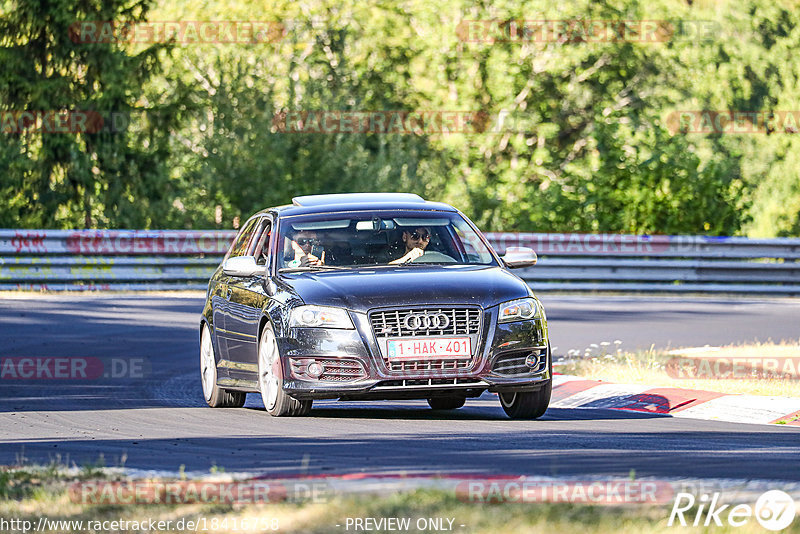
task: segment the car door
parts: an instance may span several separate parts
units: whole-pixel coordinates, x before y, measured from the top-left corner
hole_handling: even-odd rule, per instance
[[[229,277],[220,271],[213,284],[211,290],[212,319],[214,332],[213,340],[215,344],[215,352],[222,363],[226,360],[227,349],[225,323],[225,315],[227,311],[228,303],[228,285]],[[218,378],[226,378],[229,376],[225,367],[218,369]]]
[[[231,337],[230,322],[230,300],[232,289],[231,285],[235,278],[220,272],[220,277],[212,301],[214,305],[214,324],[218,346],[221,367],[226,368],[230,359],[229,349]],[[228,252],[223,263],[232,257],[242,256],[247,254],[260,218],[254,217],[246,222]]]
[[[258,326],[268,297],[265,287],[265,278],[268,262],[268,253],[270,249],[272,221],[268,216],[264,216],[258,223],[247,254],[256,258],[257,263],[264,266],[264,272],[256,276],[244,277],[231,277],[229,284],[229,294],[227,319],[228,347],[228,356],[231,363],[229,371],[232,378],[243,380],[255,380],[258,371],[257,356]]]

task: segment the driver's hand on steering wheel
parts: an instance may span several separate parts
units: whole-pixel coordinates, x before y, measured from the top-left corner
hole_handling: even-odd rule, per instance
[[[403,256],[402,263],[407,263],[413,261],[419,257],[423,256],[424,252],[421,248],[416,247],[411,250]]]

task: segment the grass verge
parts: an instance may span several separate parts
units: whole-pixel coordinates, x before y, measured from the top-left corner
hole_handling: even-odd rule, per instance
[[[579,532],[583,534],[628,533],[659,533],[669,529],[667,525],[671,505],[596,506],[570,503],[512,503],[490,504],[470,503],[459,499],[454,491],[421,489],[398,492],[386,495],[349,495],[295,503],[280,502],[269,504],[83,504],[69,488],[93,472],[63,473],[55,469],[27,469],[1,470],[3,498],[0,502],[0,517],[17,519],[37,526],[41,518],[46,517],[52,527],[54,521],[62,521],[58,528],[42,528],[36,532],[135,532],[151,530],[148,526],[98,527],[96,522],[130,522],[171,521],[170,527],[158,528],[158,532],[271,532],[323,534],[334,532],[450,532],[472,534]],[[406,518],[411,528],[355,528],[352,521],[356,519]],[[684,532],[764,532],[753,519],[745,527],[678,528]],[[800,532],[800,522],[796,522],[787,532]],[[187,529],[188,521],[193,521],[198,527]]]
[[[735,393],[770,396],[783,396],[800,397],[800,342],[791,341],[778,343],[764,343],[666,351],[653,350],[632,352],[611,349],[611,344],[589,346],[583,354],[576,351],[556,363],[558,372],[609,382],[643,384],[659,387],[672,387],[703,390],[724,393]]]

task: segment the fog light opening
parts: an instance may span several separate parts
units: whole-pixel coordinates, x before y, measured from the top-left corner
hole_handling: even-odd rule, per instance
[[[315,378],[319,378],[323,374],[324,370],[324,366],[320,363],[316,362],[313,362],[307,365],[307,373],[310,377]]]
[[[532,353],[526,357],[525,363],[527,367],[532,368],[534,368],[538,366],[538,354],[536,353]]]

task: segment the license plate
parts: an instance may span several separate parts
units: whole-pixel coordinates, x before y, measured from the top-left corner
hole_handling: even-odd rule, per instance
[[[387,340],[387,350],[389,358],[410,358],[417,359],[451,357],[467,357],[471,355],[471,339],[468,337],[450,337],[450,338],[391,339]]]

